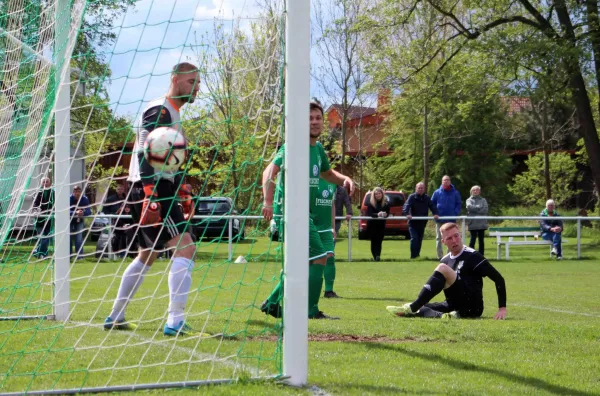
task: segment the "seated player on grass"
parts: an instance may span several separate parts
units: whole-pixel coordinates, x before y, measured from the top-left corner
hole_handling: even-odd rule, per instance
[[[495,283],[498,300],[499,309],[494,318],[498,320],[506,318],[506,291],[504,278],[480,253],[463,244],[460,231],[455,223],[446,223],[440,229],[442,240],[449,250],[423,288],[414,302],[400,306],[387,306],[387,311],[392,315],[402,317],[413,317],[411,316],[434,318],[476,318],[481,316],[484,310],[483,295],[483,277],[488,277]],[[446,297],[445,301],[437,303],[428,302],[443,290]]]

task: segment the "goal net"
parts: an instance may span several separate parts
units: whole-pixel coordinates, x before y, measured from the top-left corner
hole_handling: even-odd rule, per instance
[[[283,244],[271,240],[268,225],[261,220],[262,172],[282,143],[283,129],[285,22],[284,1],[254,2],[64,0],[0,0],[0,347],[0,393],[72,393],[80,391],[112,391],[184,386],[282,376],[282,321],[261,313],[260,305],[282,276]],[[186,324],[205,334],[170,337],[163,335],[169,303],[169,274],[173,262],[170,250],[163,248],[127,308],[127,319],[138,326],[130,331],[106,330],[104,324],[112,308],[124,272],[136,255],[139,230],[130,218],[128,172],[134,149],[136,119],[152,100],[168,94],[173,66],[182,62],[189,62],[200,69],[200,87],[195,101],[180,108],[181,123],[188,142],[188,158],[181,170],[192,187],[196,216],[186,224],[196,246],[191,286],[185,309]],[[60,122],[69,114],[70,147],[67,155],[58,148]],[[57,226],[67,212],[69,230]],[[61,109],[60,94],[68,96],[68,107]],[[58,253],[65,243],[70,246],[68,257]],[[62,321],[57,306],[69,313]],[[68,163],[68,175],[56,172]],[[58,293],[58,285],[69,292]]]

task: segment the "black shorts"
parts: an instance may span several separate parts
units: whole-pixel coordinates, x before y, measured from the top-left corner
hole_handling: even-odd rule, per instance
[[[484,308],[483,300],[480,295],[472,290],[458,275],[456,281],[449,288],[444,290],[446,298],[446,303],[448,306],[449,311],[457,311],[460,317],[467,318],[474,318],[479,317],[482,315]]]
[[[165,180],[160,180],[156,185],[157,201],[161,206],[161,213],[162,223],[158,225],[140,225],[137,233],[139,246],[143,249],[163,249],[166,242],[167,242],[186,232],[190,232],[191,227],[184,217],[183,210],[179,202],[175,185],[169,181]],[[145,195],[141,181],[130,185],[130,193],[128,199],[128,203],[131,208],[131,213],[134,223],[139,224],[142,212],[143,202]]]

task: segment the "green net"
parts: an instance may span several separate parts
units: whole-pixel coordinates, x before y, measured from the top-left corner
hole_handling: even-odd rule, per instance
[[[93,389],[97,391],[197,384],[205,382],[281,376],[281,321],[261,313],[260,305],[281,277],[282,244],[271,241],[267,225],[260,220],[262,172],[282,142],[284,1],[257,6],[234,2],[230,9],[206,1],[96,0],[64,2],[69,18],[60,18],[57,2],[33,0],[0,1],[0,213],[1,235],[0,270],[0,389],[1,393]],[[180,108],[181,124],[188,141],[188,160],[179,172],[192,187],[196,216],[186,224],[196,249],[185,313],[186,323],[205,335],[164,336],[170,298],[169,281],[173,260],[171,250],[163,248],[127,307],[126,318],[138,327],[131,331],[105,330],[105,319],[110,314],[124,273],[136,255],[139,230],[131,219],[129,173],[140,116],[152,100],[168,94],[173,66],[184,61],[198,66],[201,86],[195,101]],[[54,158],[54,133],[55,97],[67,72],[70,109],[71,152],[69,158]],[[70,236],[57,233],[54,227],[55,190],[81,186],[81,198],[73,191]],[[70,243],[69,302],[55,300],[54,269],[66,261],[54,253],[54,243]],[[69,162],[70,183],[55,184],[54,164],[56,160]],[[53,320],[57,304],[69,304],[69,320]],[[61,28],[69,31],[66,43],[55,40]],[[66,51],[68,63],[56,57]]]

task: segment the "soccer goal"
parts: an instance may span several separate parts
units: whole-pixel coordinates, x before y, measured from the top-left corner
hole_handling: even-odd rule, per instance
[[[195,386],[271,378],[302,386],[307,380],[308,201],[308,161],[308,125],[310,18],[308,1],[228,2],[230,8],[203,1],[0,0],[0,394],[54,394],[121,391]],[[185,62],[198,66],[201,87],[195,99],[178,110],[188,143],[188,157],[181,169],[192,188],[196,214],[186,228],[195,240],[195,264],[185,312],[186,321],[202,334],[167,338],[163,332],[169,303],[168,283],[171,251],[163,248],[127,308],[127,319],[138,326],[129,332],[104,328],[124,272],[136,254],[138,229],[131,221],[127,177],[134,146],[136,119],[152,100],[165,95],[170,87],[173,66]],[[286,188],[284,211],[286,243],[270,240],[268,225],[261,221],[262,195],[262,172],[284,140],[290,149],[286,155]],[[279,279],[284,279],[283,320],[267,316],[258,308]]]

